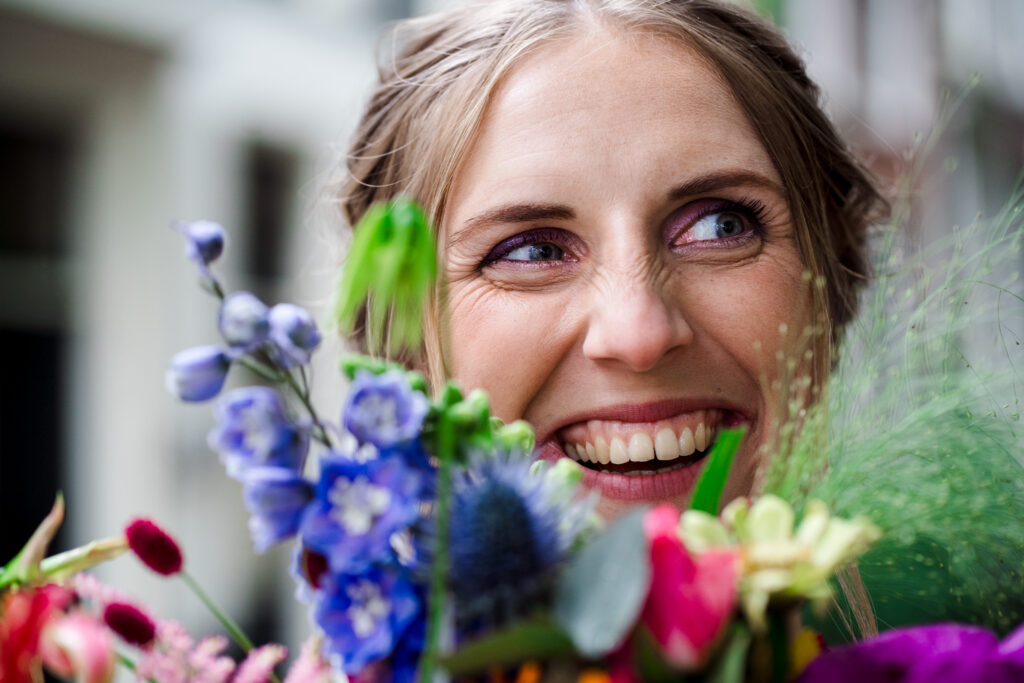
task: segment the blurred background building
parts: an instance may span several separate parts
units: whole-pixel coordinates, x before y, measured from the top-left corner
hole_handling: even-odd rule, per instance
[[[60,548],[119,531],[134,515],[154,517],[176,533],[185,546],[189,568],[258,639],[294,640],[306,622],[292,601],[286,549],[253,557],[238,485],[227,479],[204,441],[213,420],[207,407],[181,406],[165,392],[161,381],[168,358],[180,348],[215,341],[215,303],[194,287],[195,273],[182,256],[182,238],[167,227],[176,219],[211,218],[228,225],[230,243],[219,271],[232,288],[252,289],[268,301],[291,300],[321,311],[338,257],[338,226],[321,191],[373,81],[377,37],[388,21],[452,4],[446,0],[0,0],[0,494],[0,559],[11,558],[49,508],[56,490],[65,491],[69,513]],[[914,203],[932,236],[1001,206],[1024,166],[1024,6],[1019,0],[762,0],[754,5],[780,23],[801,50],[826,94],[828,110],[874,170],[891,179],[906,165],[905,151],[931,131],[951,92],[955,100],[976,73],[979,81],[944,129]],[[200,605],[177,584],[157,581],[125,558],[103,569],[103,576],[199,631],[212,628]],[[330,358],[318,371],[317,399],[337,406],[340,391]]]

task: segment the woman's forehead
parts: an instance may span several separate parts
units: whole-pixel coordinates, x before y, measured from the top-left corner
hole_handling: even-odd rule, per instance
[[[494,93],[477,137],[455,179],[447,215],[454,223],[466,218],[465,211],[499,195],[506,199],[555,200],[574,194],[582,201],[631,188],[658,198],[668,188],[706,174],[741,171],[763,175],[767,180],[782,184],[771,160],[730,90],[702,56],[682,43],[651,34],[617,35],[598,29],[545,45],[515,66]]]

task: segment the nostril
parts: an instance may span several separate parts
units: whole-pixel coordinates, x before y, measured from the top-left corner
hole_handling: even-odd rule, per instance
[[[693,332],[681,310],[648,292],[645,296],[638,296],[599,303],[590,320],[583,346],[584,355],[592,361],[618,361],[636,372],[644,372],[654,368],[671,350],[692,342]]]

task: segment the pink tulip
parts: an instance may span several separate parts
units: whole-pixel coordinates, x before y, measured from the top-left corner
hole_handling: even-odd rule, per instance
[[[105,683],[113,679],[115,662],[110,635],[102,621],[93,616],[80,612],[74,612],[66,616],[58,616],[50,620],[41,636],[39,653],[45,667],[57,675],[67,678],[73,678],[83,683]]]
[[[642,614],[642,621],[659,644],[667,661],[680,669],[694,669],[700,667],[718,641],[733,612],[737,596],[738,553],[718,550],[691,555],[678,536],[679,511],[669,504],[662,504],[647,513],[644,520],[644,531],[650,546],[652,577],[650,590]]]

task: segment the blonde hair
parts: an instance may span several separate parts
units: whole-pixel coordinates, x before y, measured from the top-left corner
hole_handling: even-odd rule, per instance
[[[804,65],[777,29],[747,10],[710,0],[483,0],[440,14],[397,23],[387,56],[381,62],[379,79],[346,157],[346,173],[337,194],[345,219],[354,226],[372,203],[404,194],[420,201],[435,226],[441,224],[453,178],[474,141],[495,87],[526,54],[591,22],[622,30],[651,33],[677,40],[701,54],[721,74],[769,154],[785,186],[796,239],[806,269],[820,286],[810,288],[811,305],[824,329],[814,363],[817,378],[828,373],[832,349],[856,309],[857,293],[867,274],[866,229],[884,213],[886,205],[870,177],[850,153],[819,106],[820,92],[807,75]],[[436,383],[446,375],[440,350],[439,296],[424,321],[426,343],[419,360]]]

